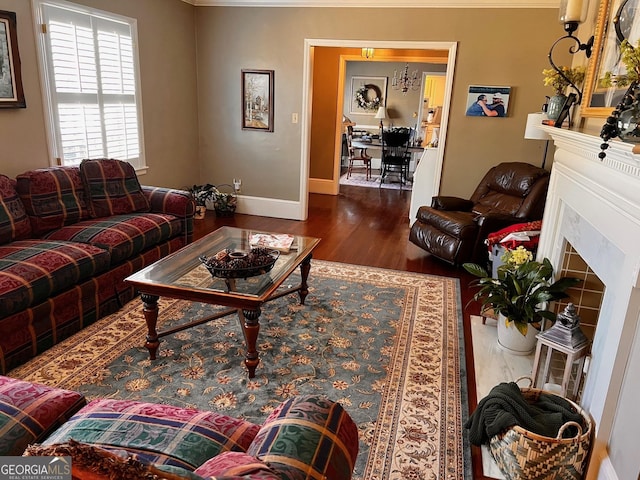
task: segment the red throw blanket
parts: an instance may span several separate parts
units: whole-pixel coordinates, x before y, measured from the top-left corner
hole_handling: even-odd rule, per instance
[[[537,247],[539,240],[539,235],[542,225],[542,220],[516,224],[515,224],[493,233],[489,234],[487,238],[487,242],[489,253],[494,245],[499,244],[508,249],[513,249],[522,246],[529,250],[533,250]],[[510,240],[501,244],[503,239],[512,233],[521,232],[528,232],[526,231],[538,233],[530,235],[530,240],[523,241],[519,240]]]

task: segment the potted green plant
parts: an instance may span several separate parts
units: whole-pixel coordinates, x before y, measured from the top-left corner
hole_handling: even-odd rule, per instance
[[[504,263],[497,268],[497,278],[490,277],[487,271],[480,265],[469,263],[463,265],[465,270],[479,278],[473,282],[471,286],[478,286],[479,290],[474,295],[473,300],[480,301],[483,312],[491,309],[498,314],[498,344],[512,353],[529,354],[535,346],[537,330],[528,326],[539,326],[545,318],[555,322],[556,315],[548,309],[550,302],[568,297],[566,290],[581,281],[576,278],[564,277],[552,283],[553,268],[549,260],[545,258],[540,262],[533,260],[532,253],[521,246],[512,250],[506,250],[501,259]]]
[[[217,216],[232,216],[236,210],[237,202],[237,195],[235,190],[231,185],[224,184],[214,187],[214,192],[212,196],[215,211]],[[220,190],[223,186],[231,192],[224,192]]]
[[[543,70],[542,73],[544,77],[543,82],[545,86],[549,86],[553,88],[554,94],[548,101],[547,115],[549,119],[556,120],[567,98],[565,94],[566,88],[572,83],[579,87],[583,82],[585,78],[585,67],[581,66],[572,68],[564,66],[560,66],[561,74],[553,68]]]
[[[208,200],[213,200],[215,195],[218,191],[215,186],[211,184],[199,185],[194,185],[185,189],[190,192],[194,199],[196,206],[196,212],[193,218],[200,219],[204,218],[206,211],[206,204]]]

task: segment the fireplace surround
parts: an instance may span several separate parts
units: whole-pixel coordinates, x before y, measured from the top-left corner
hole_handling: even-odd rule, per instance
[[[581,404],[592,416],[596,425],[596,437],[588,474],[589,479],[621,479],[638,478],[640,470],[640,457],[637,453],[637,439],[640,432],[640,418],[637,405],[640,394],[640,259],[640,155],[632,154],[632,145],[613,140],[603,161],[598,158],[602,140],[597,136],[569,130],[543,126],[543,130],[552,137],[556,148],[538,252],[539,257],[548,257],[554,265],[561,265],[569,243],[605,285],[592,344],[590,366],[586,375]]]

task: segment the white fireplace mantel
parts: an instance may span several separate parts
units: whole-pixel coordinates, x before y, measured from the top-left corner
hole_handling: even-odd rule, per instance
[[[625,186],[625,192],[620,192],[622,197],[628,197],[635,200],[636,206],[640,204],[640,191],[637,187],[640,180],[640,155],[632,153],[634,144],[626,143],[616,140],[608,142],[609,146],[605,151],[606,157],[602,161],[598,156],[601,151],[600,145],[604,142],[600,137],[569,130],[545,126],[540,127],[553,138],[557,150],[559,149],[567,153],[579,156],[583,160],[588,160],[584,167],[595,174],[598,181],[602,186],[614,192]]]
[[[640,471],[640,458],[637,454],[637,437],[640,427],[637,405],[640,394],[640,252],[640,155],[633,154],[633,145],[612,140],[603,161],[598,158],[602,141],[599,137],[565,129],[543,126],[543,130],[551,136],[556,147],[538,251],[538,256],[549,258],[554,265],[560,265],[566,241],[570,243],[606,286],[592,348],[591,364],[587,374],[581,404],[594,418],[596,425],[596,442],[588,474],[589,479],[616,479],[637,478]]]

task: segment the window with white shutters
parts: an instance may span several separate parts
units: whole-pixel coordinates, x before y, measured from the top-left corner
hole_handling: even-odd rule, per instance
[[[33,0],[41,39],[39,43],[51,134],[52,157],[64,165],[74,165],[86,158],[114,158],[127,161],[137,168],[145,168],[141,135],[142,127],[138,75],[136,29],[135,20],[57,0]]]

